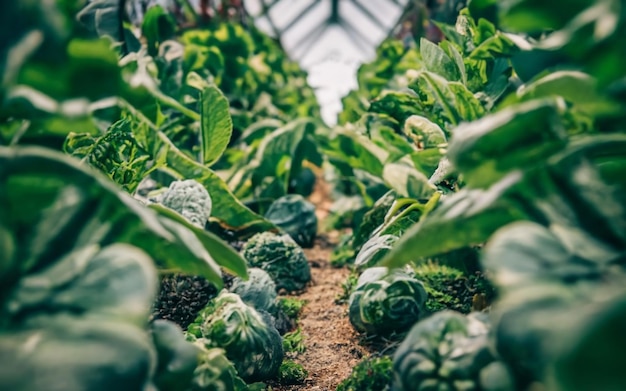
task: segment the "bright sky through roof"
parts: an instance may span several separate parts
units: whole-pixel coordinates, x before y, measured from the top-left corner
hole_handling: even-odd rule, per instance
[[[349,30],[351,25],[356,32],[356,38],[352,39],[346,29],[336,24],[329,24],[318,37],[314,36],[316,27],[328,20],[332,7],[332,0],[265,0],[266,4],[275,3],[266,16],[262,16],[262,0],[245,0],[244,3],[249,14],[254,16],[257,27],[270,35],[275,36],[273,25],[280,31],[304,13],[296,23],[281,35],[281,42],[290,57],[298,61],[309,74],[309,83],[315,90],[322,109],[322,116],[329,125],[335,124],[337,115],[341,110],[341,98],[351,90],[357,87],[356,72],[361,63],[374,59],[376,46],[387,36],[399,18],[407,0],[339,0],[339,15],[345,20]],[[308,48],[306,41],[308,36],[314,44]],[[382,23],[383,27],[373,21],[372,16]]]

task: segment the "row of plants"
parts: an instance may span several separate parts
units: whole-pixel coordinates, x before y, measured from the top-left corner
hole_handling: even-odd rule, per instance
[[[626,251],[625,157],[624,90],[626,53],[618,36],[626,32],[626,9],[614,1],[565,3],[522,0],[503,2],[473,0],[460,14],[455,26],[437,24],[447,38],[437,45],[423,39],[412,46],[391,39],[380,46],[377,59],[359,69],[359,88],[346,96],[337,137],[348,134],[342,145],[352,154],[345,176],[356,182],[356,191],[342,195],[359,201],[348,203],[352,210],[336,209],[335,225],[350,225],[353,231],[334,252],[335,265],[351,264],[356,272],[346,284],[350,321],[364,336],[389,338],[400,342],[385,347],[380,358],[367,358],[339,388],[348,390],[381,389],[405,390],[424,389],[522,390],[534,389],[567,390],[622,389],[625,385],[618,361],[621,326],[624,322],[624,262]],[[443,285],[450,288],[458,278],[468,281],[478,273],[468,301],[456,290],[448,301],[431,278],[452,271]],[[328,158],[343,160],[338,148]],[[472,305],[458,307],[459,300]],[[392,376],[384,371],[392,365]]]
[[[334,228],[349,225],[354,229],[334,254],[336,264],[352,263],[357,273],[346,287],[350,322],[365,336],[390,338],[400,343],[394,353],[386,349],[379,363],[394,367],[389,387],[435,389],[623,389],[616,351],[623,314],[624,202],[624,48],[619,39],[626,27],[623,7],[616,1],[561,3],[472,1],[453,26],[437,25],[447,38],[437,45],[422,39],[413,46],[390,40],[381,45],[377,60],[359,69],[359,89],[346,96],[338,127],[330,130],[319,122],[317,105],[302,73],[268,37],[236,23],[198,20],[182,29],[160,6],[148,9],[138,35],[120,14],[124,2],[59,0],[51,3],[3,4],[2,14],[11,16],[2,27],[4,58],[0,118],[0,227],[1,329],[0,333],[1,383],[11,389],[256,389],[258,381],[307,376],[283,358],[290,347],[299,346],[297,331],[274,294],[304,288],[311,275],[301,247],[310,246],[317,230],[314,208],[301,197],[311,193],[317,167],[323,167],[337,198],[329,220]],[[370,373],[368,361],[354,371]],[[192,286],[201,290],[202,296],[188,293]],[[476,311],[492,307],[489,316]]]
[[[215,18],[180,27],[170,13],[157,5],[148,9],[138,30],[123,16],[127,1],[58,1],[46,3],[6,3],[1,14],[8,17],[2,28],[3,48],[0,130],[0,277],[3,284],[0,293],[0,356],[6,364],[0,371],[1,387],[16,390],[152,389],[167,390],[265,390],[264,380],[285,383],[302,382],[307,372],[288,358],[290,350],[303,351],[302,336],[295,324],[302,302],[277,297],[278,292],[303,288],[310,278],[309,266],[300,245],[311,246],[318,225],[312,206],[297,193],[311,193],[312,179],[303,162],[310,154],[293,151],[305,151],[311,143],[307,136],[316,126],[320,111],[304,72],[286,57],[279,45],[253,28]],[[273,264],[282,251],[283,263]],[[244,171],[245,178],[231,178]]]

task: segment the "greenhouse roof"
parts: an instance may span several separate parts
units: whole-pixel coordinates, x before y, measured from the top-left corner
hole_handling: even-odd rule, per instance
[[[332,125],[336,122],[336,114],[341,110],[341,98],[351,89],[356,87],[356,71],[359,65],[374,58],[376,47],[390,34],[409,0],[245,0],[244,4],[248,13],[255,19],[255,23],[259,29],[279,39],[290,57],[299,62],[303,68],[309,72],[309,84],[315,88],[325,121]]]

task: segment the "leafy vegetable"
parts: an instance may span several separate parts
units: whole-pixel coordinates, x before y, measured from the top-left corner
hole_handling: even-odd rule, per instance
[[[201,184],[191,178],[190,180],[178,181],[172,182],[166,192],[163,193],[160,199],[160,203],[169,208],[179,213],[193,224],[203,229],[210,217],[212,205],[211,197],[207,191]]]
[[[290,360],[284,360],[279,370],[278,381],[281,384],[289,385],[294,384],[301,384],[305,381],[308,376],[308,372],[302,365]]]
[[[242,254],[250,267],[257,267],[266,271],[272,278],[276,285],[276,289],[285,289],[288,291],[302,290],[311,278],[310,267],[303,251],[289,235],[285,234],[280,235],[269,232],[258,233],[247,241],[242,250]]]
[[[400,269],[389,270],[386,268],[379,267],[368,269],[360,276],[356,287],[349,300],[349,318],[351,323],[358,331],[383,337],[391,334],[404,332],[424,316],[424,305],[427,298],[426,292],[421,282]]]
[[[297,328],[296,330],[286,333],[283,337],[283,350],[286,352],[292,352],[303,353],[306,349],[304,342],[304,337],[301,328]]]
[[[318,221],[315,211],[315,206],[300,195],[296,194],[291,194],[279,198],[272,203],[269,208],[264,217],[284,231],[295,240],[297,244],[305,248],[309,248],[313,246],[314,239],[317,233]]]
[[[353,369],[349,377],[343,380],[337,387],[337,391],[380,391],[389,390],[392,382],[392,361],[390,357],[386,356],[380,357],[368,357],[359,362]]]
[[[165,391],[170,390],[172,391],[180,389],[181,385],[191,383],[194,372],[199,363],[199,358],[201,354],[201,350],[193,344],[187,341],[181,329],[173,323],[165,320],[155,320],[151,325],[152,336],[157,353],[158,358],[158,362],[156,370],[155,385],[161,390]]]
[[[280,335],[274,327],[266,323],[258,312],[244,303],[238,295],[224,291],[222,291],[199,315],[195,322],[188,329],[188,333],[208,348],[219,347],[224,349],[228,358],[232,360],[239,376],[247,382],[271,379],[276,376],[283,358],[283,349]]]
[[[394,387],[400,390],[429,389],[489,389],[489,385],[481,383],[481,374],[495,359],[490,351],[487,341],[487,335],[489,328],[479,314],[474,314],[467,317],[452,311],[442,311],[416,324],[402,342],[393,357]]]
[[[263,310],[271,313],[275,309],[277,296],[276,291],[276,285],[268,273],[261,269],[257,268],[250,268],[248,271],[248,280],[244,280],[240,278],[235,278],[229,290],[233,293],[239,295],[244,302],[249,305],[258,310]]]

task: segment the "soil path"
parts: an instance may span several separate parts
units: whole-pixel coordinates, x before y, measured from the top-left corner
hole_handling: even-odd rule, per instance
[[[273,386],[273,391],[309,390],[314,391],[334,391],[339,383],[349,375],[352,369],[366,353],[364,348],[359,345],[358,336],[350,324],[347,315],[347,308],[345,304],[340,305],[335,303],[335,298],[343,292],[342,285],[350,272],[344,268],[339,269],[331,267],[328,261],[332,250],[333,243],[328,241],[327,237],[322,237],[317,240],[314,248],[304,250],[312,267],[312,282],[305,292],[296,297],[308,301],[303,308],[299,323],[303,333],[306,350],[294,357],[294,361],[302,364],[309,374],[304,384],[288,386]]]
[[[366,353],[366,349],[359,345],[359,337],[349,323],[346,304],[335,304],[335,298],[343,293],[342,286],[350,272],[345,268],[335,268],[330,265],[330,256],[339,239],[337,231],[318,236],[314,248],[304,250],[311,267],[312,281],[305,291],[296,297],[308,301],[302,311],[299,322],[304,337],[305,351],[293,357],[294,361],[301,364],[310,373],[303,385],[273,385],[272,391],[293,391],[297,390],[318,391],[335,391],[338,384],[350,375],[353,368]],[[321,177],[319,171],[314,193],[308,198],[316,207],[316,212],[322,228],[331,206],[330,187]]]

